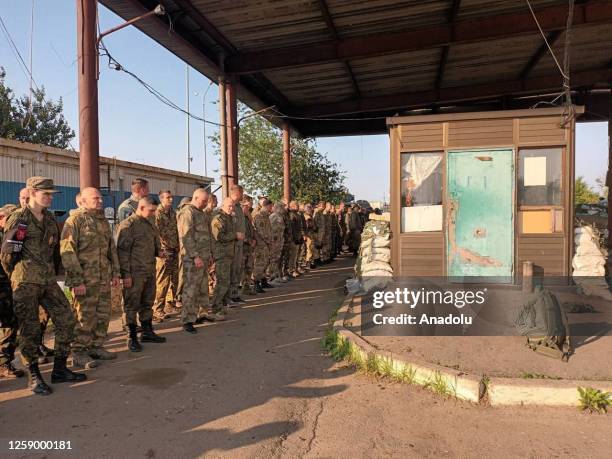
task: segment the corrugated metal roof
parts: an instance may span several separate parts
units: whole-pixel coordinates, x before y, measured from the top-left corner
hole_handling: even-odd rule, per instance
[[[214,79],[222,73],[217,52],[225,46],[225,54],[233,63],[248,58],[255,67],[261,62],[254,53],[265,53],[267,66],[252,69],[248,65],[241,75],[238,98],[256,110],[272,104],[296,116],[317,111],[312,107],[377,97],[429,92],[429,98],[423,97],[423,107],[437,104],[436,90],[512,81],[522,87],[519,77],[552,77],[545,80],[540,79],[535,87],[552,86],[560,72],[546,53],[530,69],[528,63],[534,59],[543,43],[524,0],[461,0],[455,18],[451,18],[454,0],[324,0],[164,0],[164,4],[174,19],[174,33],[170,33],[163,19],[154,18],[138,23],[137,27],[207,76]],[[612,0],[595,0],[588,2],[577,2],[571,52],[572,71],[589,71],[580,81],[610,88],[612,74],[601,71],[611,69],[612,29]],[[564,29],[567,0],[529,0],[547,32]],[[383,40],[393,34],[417,31],[428,27],[423,36],[414,35],[415,49],[407,50],[411,43],[387,43],[370,54],[361,54],[357,48],[366,49],[369,37],[378,36]],[[153,8],[156,0],[99,0],[126,19]],[[495,23],[487,23],[486,31],[494,38],[468,39],[471,33],[478,30],[479,22],[492,19],[506,23],[496,30]],[[368,103],[355,103],[356,113],[367,115],[397,112],[397,108],[371,110]],[[316,134],[318,124],[294,120],[294,127],[308,134]],[[338,55],[338,44],[363,39],[352,45],[348,59]],[[554,44],[556,55],[562,57],[563,36]],[[516,95],[515,83],[508,94],[501,87],[499,95]],[[206,19],[216,30],[207,30],[201,18]],[[433,45],[428,44],[427,33],[437,38]],[[332,25],[328,23],[322,3],[326,6]],[[457,30],[467,37],[457,42]],[[306,54],[305,60],[286,58]],[[327,127],[319,132],[328,133],[334,130]],[[466,21],[476,21],[458,29]],[[528,29],[516,32],[518,26]]]

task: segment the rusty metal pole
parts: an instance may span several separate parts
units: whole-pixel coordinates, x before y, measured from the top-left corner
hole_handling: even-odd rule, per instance
[[[230,78],[226,84],[226,92],[227,114],[226,122],[227,128],[227,142],[228,152],[227,156],[228,182],[228,187],[238,183],[238,148],[239,144],[238,139],[237,112],[236,83],[236,78]]]
[[[100,184],[99,165],[99,135],[98,112],[98,92],[97,69],[98,62],[96,21],[97,13],[97,0],[77,0],[77,31],[78,65],[79,113],[80,188],[91,187],[99,188]]]
[[[226,87],[225,76],[220,76],[218,86],[219,96],[220,122],[223,126],[220,126],[220,175],[222,190],[222,198],[229,196],[227,159],[227,137],[226,122],[227,118],[226,111]]]
[[[283,139],[283,192],[284,198],[288,204],[291,199],[290,173],[291,169],[291,158],[290,135],[291,137],[290,127],[288,123],[284,123],[282,132],[283,134],[282,141]]]

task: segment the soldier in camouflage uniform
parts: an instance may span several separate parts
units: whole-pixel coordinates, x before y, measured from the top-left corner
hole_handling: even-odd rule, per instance
[[[55,354],[53,370],[51,376],[52,383],[84,381],[86,376],[69,370],[66,366],[75,327],[75,320],[68,301],[56,281],[56,276],[62,265],[59,250],[59,228],[49,208],[56,190],[51,179],[43,177],[32,177],[27,180],[27,185],[30,195],[28,207],[14,211],[6,222],[5,231],[15,242],[2,247],[2,263],[6,273],[10,275],[13,292],[14,311],[19,325],[19,344],[22,357],[28,367],[30,379],[29,387],[36,394],[47,395],[52,392],[41,376],[38,365],[38,348],[41,338],[41,331],[39,319],[39,304],[47,311],[53,320],[55,331]],[[17,258],[10,252],[18,250],[19,244],[21,247]]]
[[[128,349],[133,352],[140,352],[142,348],[137,335],[137,318],[142,326],[141,342],[148,342],[161,343],[166,341],[165,337],[158,336],[153,330],[152,321],[152,308],[155,296],[155,258],[159,255],[160,247],[159,236],[154,223],[156,204],[149,196],[139,199],[137,211],[119,224],[117,239],[117,248],[121,275],[123,282],[123,297],[124,319],[129,331],[128,340]]]
[[[284,222],[283,243],[280,265],[280,275],[282,280],[285,281],[292,279],[292,271],[290,267],[290,262],[293,246],[293,242],[291,225],[288,206],[286,201],[285,200],[281,201],[283,205],[281,213]]]
[[[283,214],[284,210],[283,203],[277,202],[274,206],[274,211],[269,217],[272,234],[272,242],[270,246],[270,264],[268,270],[268,274],[272,281],[283,281],[281,271],[282,254],[284,245],[285,221]]]
[[[241,204],[243,213],[245,217],[245,238],[243,242],[243,265],[242,286],[241,293],[248,295],[252,295],[256,294],[252,284],[252,280],[254,265],[254,253],[256,241],[255,236],[255,231],[252,218],[252,197],[244,195]]]
[[[181,312],[181,320],[185,331],[189,333],[198,333],[193,324],[200,322],[204,319],[214,320],[218,317],[208,317],[209,302],[208,293],[208,268],[211,261],[211,242],[210,229],[205,215],[203,211],[209,200],[209,194],[203,187],[195,190],[190,204],[185,207],[179,214],[178,228],[180,245],[180,257],[182,261],[182,274],[185,284],[182,299],[183,304]]]
[[[12,363],[17,345],[18,323],[13,309],[12,294],[10,280],[0,264],[0,370],[0,379],[6,379],[20,377],[24,375],[23,371],[14,367]],[[8,216],[18,208],[10,203],[0,208],[0,242],[4,234],[4,225]]]
[[[289,249],[288,272],[289,275],[295,278],[301,275],[298,271],[297,260],[298,254],[298,250],[303,240],[302,225],[301,218],[298,212],[298,205],[296,201],[290,201],[288,216],[290,231]]]
[[[307,253],[306,246],[306,226],[305,211],[305,207],[304,203],[299,203],[298,208],[298,213],[300,220],[302,232],[302,240],[298,248],[298,258],[297,262],[298,268],[298,272],[303,275],[309,268],[309,263],[306,262],[306,257]]]
[[[156,211],[155,220],[159,234],[161,247],[160,254],[156,262],[156,298],[153,307],[153,321],[162,322],[167,313],[176,312],[171,302],[176,301],[176,290],[178,282],[178,260],[179,242],[177,224],[177,216],[172,206],[173,198],[172,193],[168,190],[164,190],[159,193],[160,203]],[[172,298],[169,302],[167,298]]]
[[[212,304],[213,312],[223,314],[225,313],[224,307],[224,302],[229,295],[231,271],[231,265],[235,252],[234,247],[237,236],[235,229],[234,219],[232,213],[234,206],[234,200],[230,197],[226,197],[223,201],[221,209],[213,217],[211,224],[212,248],[216,266],[216,283],[213,295]]]
[[[180,306],[182,306],[182,293],[184,285],[182,274],[182,259],[179,255],[178,260],[178,282],[176,292],[176,301],[175,305],[176,309],[180,309]],[[188,206],[191,200],[191,197],[183,197],[177,209],[177,223],[179,219],[181,211]]]
[[[236,240],[234,246],[234,258],[231,267],[231,279],[229,296],[232,301],[237,302],[245,302],[240,296],[240,283],[242,279],[244,266],[243,251],[244,241],[246,229],[246,225],[245,216],[242,209],[241,203],[243,196],[243,187],[239,185],[233,185],[230,189],[230,197],[234,200],[233,215],[236,234]]]
[[[311,204],[306,204],[304,207],[304,211],[303,215],[305,220],[304,232],[305,240],[306,252],[305,261],[308,267],[312,269],[316,267],[315,264],[315,250],[314,245],[317,232],[317,228],[313,216],[313,209]]]
[[[60,248],[63,265],[66,271],[66,286],[72,290],[72,304],[76,319],[76,323],[72,347],[73,355],[73,364],[77,367],[88,368],[97,367],[95,359],[108,360],[116,358],[116,354],[107,351],[102,347],[106,337],[111,314],[111,287],[119,287],[119,264],[110,226],[103,213],[102,206],[102,194],[96,188],[85,188],[81,194],[81,208],[71,212],[63,227]]]
[[[149,195],[149,187],[147,179],[137,178],[132,181],[131,188],[132,192],[131,196],[120,204],[117,213],[117,222],[121,222],[134,213],[135,213],[138,207],[138,203],[140,199]]]
[[[326,233],[327,227],[326,222],[326,218],[324,214],[325,207],[325,203],[319,202],[313,214],[314,225],[316,229],[314,236],[314,251],[315,265],[321,264],[325,261],[323,251],[323,244],[326,237]]]
[[[260,202],[260,207],[254,214],[253,220],[254,226],[256,243],[254,253],[254,269],[253,276],[255,284],[255,291],[258,293],[264,293],[263,287],[267,288],[271,287],[266,278],[266,273],[270,263],[270,246],[272,243],[272,231],[270,221],[270,213],[272,205],[269,200],[265,199]]]
[[[322,261],[325,263],[331,262],[331,252],[332,230],[332,226],[333,216],[331,212],[331,203],[327,202],[323,211],[324,219],[325,230],[324,237],[322,241],[321,254]]]
[[[205,208],[204,211],[206,222],[210,234],[212,218],[219,210],[217,207],[217,203],[218,203],[216,195],[211,194],[209,198],[208,203]],[[212,296],[216,282],[216,274],[214,257],[208,268],[208,286],[207,295]],[[211,248],[212,251],[212,245]]]

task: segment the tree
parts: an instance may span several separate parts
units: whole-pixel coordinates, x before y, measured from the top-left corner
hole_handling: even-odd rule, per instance
[[[256,195],[265,195],[275,201],[281,199],[283,195],[282,132],[262,116],[256,115],[243,119],[239,126],[239,170],[240,182],[247,192]],[[340,202],[349,192],[344,185],[345,174],[321,152],[317,151],[316,142],[312,139],[291,138],[291,190],[292,198],[306,202],[316,202],[322,200]],[[220,136],[216,134],[210,137],[216,147],[216,154],[220,155]],[[245,106],[241,105],[238,112],[243,117],[252,113]]]
[[[575,202],[576,205],[585,204],[593,204],[598,203],[599,199],[598,194],[593,191],[582,177],[577,177],[575,181],[575,188],[574,192]]]
[[[12,90],[5,83],[6,72],[0,67],[0,136],[11,139],[45,145],[64,149],[68,147],[75,134],[64,117],[63,112],[63,102],[61,98],[56,102],[52,100],[47,100],[44,87],[33,90],[31,101],[29,96],[25,95],[18,99],[14,98]]]

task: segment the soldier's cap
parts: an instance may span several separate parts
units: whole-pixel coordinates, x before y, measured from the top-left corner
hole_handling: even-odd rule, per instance
[[[0,215],[7,217],[14,211],[18,209],[18,207],[16,205],[12,204],[7,204],[1,207],[0,208]]]
[[[40,176],[35,176],[27,179],[26,186],[28,188],[40,191],[51,193],[55,193],[60,192],[55,187],[52,179],[46,177]]]

